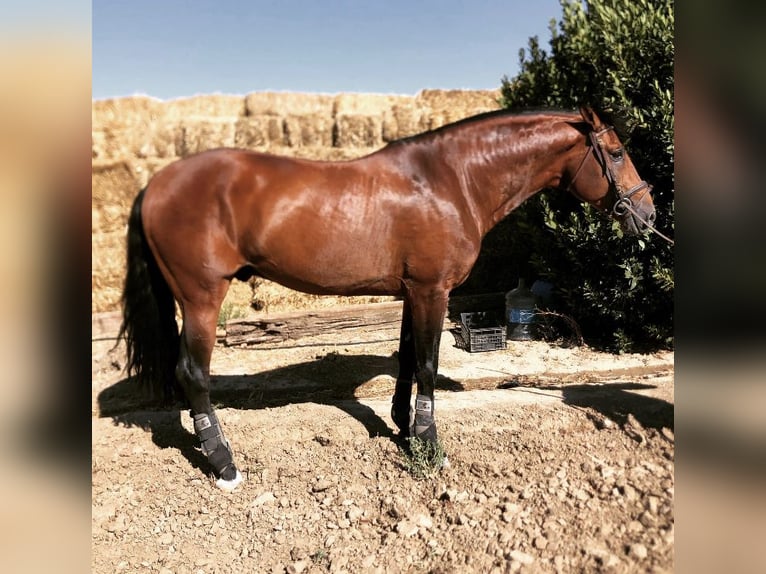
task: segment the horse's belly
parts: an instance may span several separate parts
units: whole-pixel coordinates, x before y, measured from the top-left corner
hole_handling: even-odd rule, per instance
[[[396,272],[396,265],[389,261],[385,261],[372,249],[361,246],[349,249],[313,249],[308,245],[291,249],[277,249],[266,255],[254,267],[259,275],[295,290],[322,295],[398,295],[402,291],[401,274]]]

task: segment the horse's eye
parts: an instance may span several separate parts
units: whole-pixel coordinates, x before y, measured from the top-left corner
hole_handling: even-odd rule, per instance
[[[611,158],[616,162],[622,161],[624,155],[624,151],[622,147],[610,152]]]

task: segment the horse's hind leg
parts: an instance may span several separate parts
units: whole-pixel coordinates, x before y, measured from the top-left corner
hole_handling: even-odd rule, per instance
[[[231,447],[226,439],[210,400],[210,362],[215,340],[215,332],[219,308],[228,287],[228,281],[221,283],[217,288],[207,292],[207,296],[197,301],[182,300],[183,324],[179,357],[176,369],[177,379],[183,388],[190,403],[195,431],[200,441],[202,450],[219,478],[216,484],[223,489],[230,490],[236,487],[242,480],[241,475],[234,464]]]
[[[404,299],[399,348],[398,354],[399,368],[394,395],[392,401],[391,417],[403,437],[409,436],[411,421],[411,409],[410,404],[412,388],[416,367],[415,347],[413,329],[411,308],[408,300]]]

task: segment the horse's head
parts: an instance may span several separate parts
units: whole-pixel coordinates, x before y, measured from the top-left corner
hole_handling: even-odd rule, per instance
[[[586,124],[585,150],[582,156],[574,157],[567,167],[569,184],[567,189],[579,198],[611,214],[620,221],[626,231],[633,234],[638,234],[644,231],[648,225],[652,225],[656,215],[651,193],[651,186],[645,181],[641,179],[612,126],[606,125],[590,107],[584,106],[579,109]]]

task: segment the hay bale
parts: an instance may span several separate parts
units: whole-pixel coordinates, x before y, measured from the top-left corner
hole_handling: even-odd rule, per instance
[[[115,162],[117,163],[94,164],[92,170],[92,310],[96,312],[116,310],[119,306],[125,266],[125,232],[129,213],[133,200],[139,189],[134,173],[127,161]]]
[[[226,118],[233,119],[245,115],[245,100],[244,96],[233,95],[213,94],[211,95],[200,95],[170,100],[162,103],[165,113],[165,117],[170,120],[183,120],[205,118],[214,118],[221,119]]]
[[[149,158],[145,160],[137,160],[130,162],[134,174],[138,182],[139,189],[144,189],[153,175],[169,164],[181,158],[177,157],[168,157],[166,158]]]
[[[382,137],[383,141],[388,142],[417,134],[429,128],[429,119],[422,108],[414,106],[414,100],[404,104],[394,104],[391,109],[384,113],[382,124]]]
[[[125,275],[126,257],[126,234],[124,230],[101,234],[92,238],[92,312],[114,311],[119,309],[122,290]]]
[[[164,103],[158,99],[146,96],[133,96],[129,97],[113,98],[102,100],[93,100],[92,105],[92,129],[103,129],[110,126],[122,126],[140,121],[147,122],[159,121],[165,114]]]
[[[297,115],[291,114],[284,117],[284,124],[285,140],[286,144],[292,147],[315,146],[322,146],[331,147],[333,144],[333,136],[334,122],[332,117],[322,114],[305,114]]]
[[[99,130],[92,131],[92,160],[111,160],[121,156],[124,152],[122,133],[125,130],[121,130],[110,128]]]
[[[176,158],[179,154],[177,148],[178,143],[182,140],[182,124],[175,121],[158,121],[144,134],[143,143],[139,148],[134,150],[136,157],[145,159],[158,158]]]
[[[336,116],[336,136],[334,140],[334,147],[373,147],[382,145],[383,141],[382,136],[382,118],[378,116],[374,116],[358,114],[345,114]]]
[[[433,129],[464,118],[500,108],[498,101],[501,93],[497,90],[422,90],[415,97],[417,105],[422,108],[429,118],[428,129]]]
[[[274,116],[295,115],[310,115],[317,114],[329,117],[333,116],[334,96],[323,94],[313,94],[281,92],[257,92],[246,95],[245,100],[245,112],[247,116],[254,116],[267,115]]]
[[[180,136],[176,143],[176,152],[181,157],[207,150],[222,147],[233,147],[235,140],[235,123],[226,118],[222,120],[214,119],[184,122],[180,132]]]
[[[181,124],[159,120],[155,122],[140,122],[116,124],[111,124],[100,129],[94,128],[92,132],[92,158],[101,161],[117,161],[123,159],[158,157],[164,158],[177,156],[176,146],[181,134]]]
[[[335,96],[334,116],[348,115],[382,116],[384,112],[389,111],[394,102],[395,98],[400,98],[403,96],[394,96],[383,94],[347,93],[340,93]]]
[[[92,168],[92,234],[107,233],[122,229],[126,224],[131,205],[140,188],[139,181],[130,165],[126,160],[112,163],[93,163]]]
[[[249,149],[256,149],[270,145],[284,145],[285,141],[285,136],[283,130],[283,122],[280,117],[265,115],[249,116],[238,120],[235,125],[235,131],[234,146]]]

